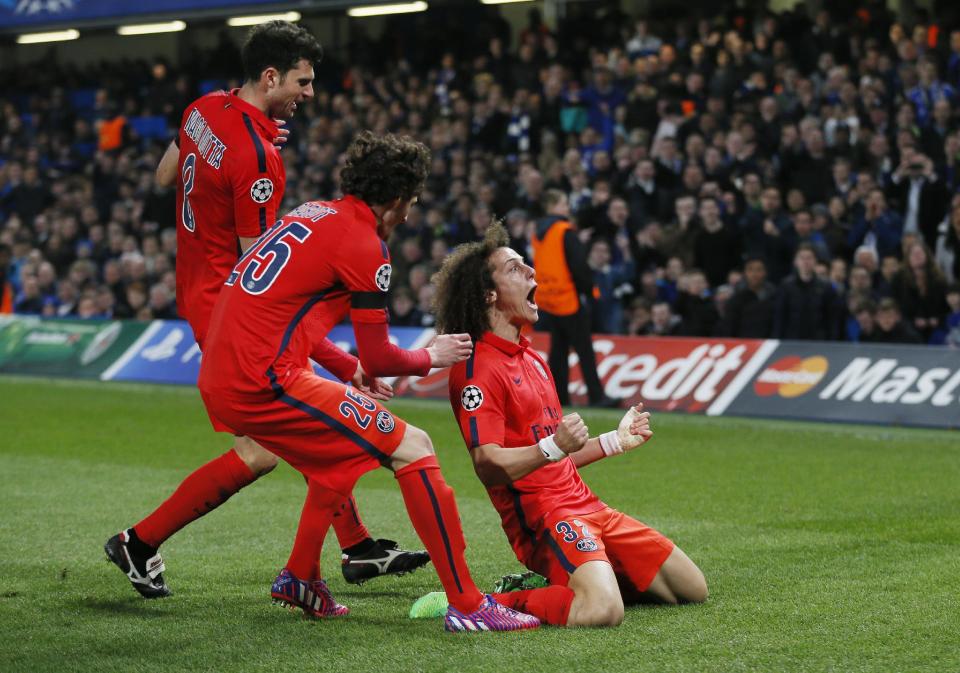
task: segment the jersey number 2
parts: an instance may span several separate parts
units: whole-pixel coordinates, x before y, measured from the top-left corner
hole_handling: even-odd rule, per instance
[[[181,174],[181,178],[183,185],[183,200],[181,212],[181,219],[184,227],[191,232],[195,232],[196,224],[194,214],[189,200],[189,196],[194,186],[195,176],[196,154],[190,153],[185,157],[182,167]]]
[[[285,223],[281,221],[260,239],[243,255],[235,268],[226,281],[227,286],[233,286],[239,278],[242,289],[249,294],[258,295],[267,291],[274,283],[279,275],[288,263],[292,250],[286,239],[291,238],[299,243],[305,242],[312,232],[303,224],[295,221]],[[249,260],[244,269],[240,268]]]

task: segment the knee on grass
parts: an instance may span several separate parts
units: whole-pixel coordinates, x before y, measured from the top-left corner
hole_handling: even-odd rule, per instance
[[[620,625],[624,619],[624,606],[622,598],[618,592],[599,591],[576,596],[572,605],[567,624],[569,626],[602,627],[611,627]]]

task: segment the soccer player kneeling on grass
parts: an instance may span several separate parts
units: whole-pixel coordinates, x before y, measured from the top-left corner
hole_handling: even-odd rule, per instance
[[[582,481],[577,469],[598,460],[618,455],[642,445],[652,434],[649,415],[640,404],[629,410],[617,429],[591,439],[579,414],[563,415],[549,368],[520,332],[537,322],[534,272],[509,245],[506,231],[494,223],[482,242],[461,245],[451,254],[435,277],[437,325],[442,333],[469,333],[475,345],[472,357],[453,366],[449,380],[450,400],[477,472],[502,520],[502,525],[518,559],[531,570],[546,577],[550,586],[494,595],[499,602],[534,615],[549,624],[575,626],[614,626],[624,619],[624,604],[640,602],[679,603],[704,601],[708,594],[705,578],[697,566],[669,539],[638,521],[605,505]]]
[[[473,348],[468,334],[442,334],[427,348],[408,351],[389,343],[386,308],[391,272],[386,238],[404,221],[422,189],[430,167],[429,149],[410,139],[361,133],[349,146],[341,175],[342,200],[305,203],[283,217],[248,249],[227,278],[213,312],[198,381],[202,398],[211,415],[288,462],[312,481],[308,500],[329,527],[335,505],[348,495],[361,475],[382,465],[395,473],[412,524],[427,548],[449,600],[445,626],[450,631],[506,631],[538,627],[538,619],[500,605],[475,587],[464,559],[465,544],[453,491],[445,482],[428,435],[395,416],[375,400],[355,389],[317,376],[308,365],[309,345],[350,314],[363,370],[373,377],[407,374],[425,375],[433,367],[445,367],[467,358]],[[316,564],[300,573],[280,576],[271,591],[277,600],[301,603],[305,594],[320,603],[314,612],[322,616],[340,616],[347,611],[332,598]],[[324,534],[296,542],[314,546],[308,558],[318,560]],[[307,331],[302,321],[312,310],[314,318]]]

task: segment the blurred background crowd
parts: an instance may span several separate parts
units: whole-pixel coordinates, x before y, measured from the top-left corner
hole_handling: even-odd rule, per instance
[[[480,238],[493,217],[503,220],[515,249],[530,260],[532,238],[548,188],[565,191],[597,290],[591,300],[594,333],[814,339],[960,345],[960,24],[946,25],[918,11],[908,23],[870,0],[813,13],[745,11],[667,19],[631,16],[587,2],[550,28],[534,8],[524,29],[514,30],[490,7],[454,26],[443,14],[395,18],[376,39],[353,27],[347,54],[332,55],[319,65],[316,98],[299,108],[283,153],[287,169],[285,207],[337,196],[342,153],[358,129],[409,134],[429,145],[434,159],[426,190],[390,243],[394,270],[390,304],[392,325],[431,326],[431,276],[452,246]],[[160,60],[118,60],[80,67],[50,59],[30,68],[0,68],[0,272],[6,311],[49,316],[175,318],[175,194],[154,184],[154,169],[188,102],[206,91],[237,86],[238,45],[225,33],[219,45],[177,65]]]

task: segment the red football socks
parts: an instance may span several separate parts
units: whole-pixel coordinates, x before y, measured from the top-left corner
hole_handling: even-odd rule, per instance
[[[435,456],[428,456],[402,468],[395,473],[411,522],[430,555],[431,559],[446,593],[449,604],[464,614],[477,610],[484,598],[473,582],[466,564],[464,553],[466,547],[453,490],[446,484]]]
[[[138,537],[145,543],[155,548],[189,523],[218,507],[234,494],[257,478],[235,451],[232,449],[199,468],[184,479],[174,493],[151,514],[134,527]]]
[[[342,495],[318,485],[314,482],[308,481],[307,493],[294,543],[286,568],[299,579],[306,581],[321,579],[320,560],[323,542],[332,520],[335,509],[343,500]]]
[[[342,500],[333,512],[332,524],[341,549],[346,550],[371,538],[368,531],[360,518],[355,498],[351,495],[346,500]]]
[[[568,618],[570,609],[575,595],[573,591],[567,587],[558,585],[553,585],[548,587],[505,593],[493,594],[493,598],[499,603],[509,608],[535,616],[544,623],[556,626],[565,626]]]

